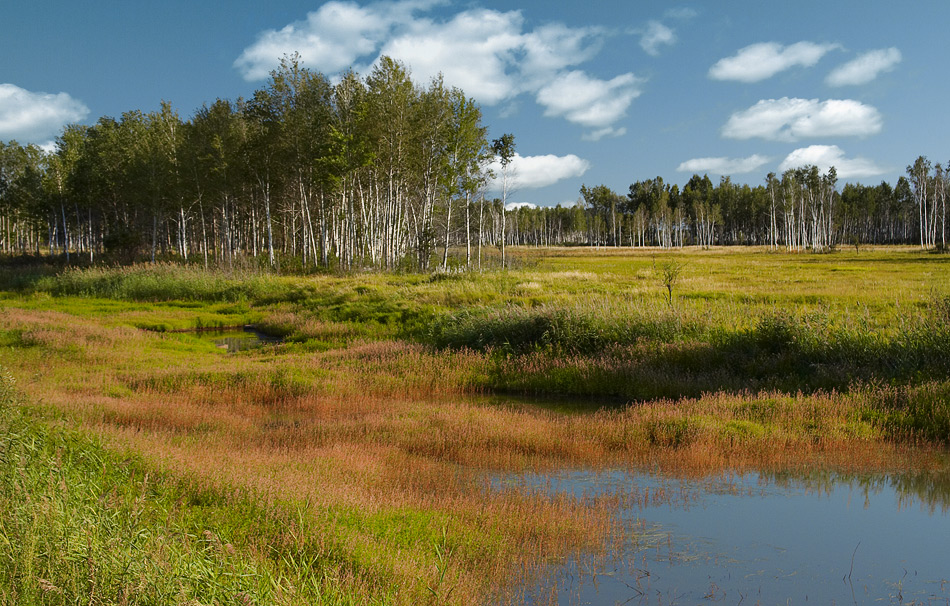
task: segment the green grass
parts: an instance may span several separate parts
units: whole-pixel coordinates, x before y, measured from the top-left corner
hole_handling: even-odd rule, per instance
[[[950,282],[946,257],[902,249],[820,255],[737,251],[514,250],[518,269],[487,273],[284,276],[160,265],[51,271],[6,267],[0,274],[0,312],[10,325],[0,327],[0,361],[15,369],[32,401],[19,405],[8,374],[1,383],[0,603],[479,603],[475,589],[507,577],[496,559],[529,550],[510,543],[573,536],[562,509],[532,501],[498,501],[445,482],[486,470],[694,458],[746,465],[844,461],[909,444],[940,450],[950,441]],[[168,331],[252,323],[284,340],[282,346],[225,354],[195,336]],[[660,269],[672,259],[685,266],[668,302]],[[295,491],[319,497],[324,490],[335,495],[319,506],[297,498]],[[268,487],[269,472],[296,484]],[[205,471],[216,454],[231,463]]]
[[[44,276],[38,278],[33,286],[36,290],[49,292],[57,296],[72,295],[122,300],[151,301],[185,300],[210,302],[231,301],[242,301],[259,297],[279,287],[277,278],[270,274],[240,273],[228,275],[222,272],[209,272],[197,267],[163,263],[127,268],[120,267],[104,268],[67,269],[54,277]]]
[[[698,396],[705,392],[779,389],[784,391],[849,390],[856,382],[922,382],[950,375],[950,323],[946,318],[946,299],[933,299],[926,307],[914,309],[897,328],[877,329],[821,311],[804,312],[774,311],[748,312],[742,318],[752,326],[736,327],[692,312],[618,304],[611,301],[574,307],[554,306],[468,309],[433,320],[424,339],[435,346],[491,352],[495,362],[494,379],[485,387],[534,393],[616,396],[639,400]]]
[[[906,249],[888,249],[820,255],[737,250],[656,252],[572,249],[545,251],[519,250],[522,269],[503,272],[423,275],[383,274],[289,278],[265,273],[210,271],[167,264],[67,270],[54,276],[32,270],[33,281],[11,280],[23,295],[7,304],[104,317],[109,321],[159,331],[256,323],[263,330],[285,338],[299,352],[345,348],[352,342],[391,339],[413,340],[433,347],[491,352],[494,361],[486,389],[533,394],[610,396],[640,400],[696,396],[716,390],[777,389],[788,391],[847,390],[862,382],[922,382],[950,373],[948,258]],[[660,270],[672,261],[683,267],[669,306]]]
[[[263,506],[253,496],[239,491],[213,490],[200,483],[149,470],[134,454],[116,455],[95,440],[52,419],[39,419],[17,406],[13,378],[0,367],[0,604],[39,604],[346,604],[351,602],[333,578],[348,567],[341,555],[293,534],[301,519],[291,506]]]

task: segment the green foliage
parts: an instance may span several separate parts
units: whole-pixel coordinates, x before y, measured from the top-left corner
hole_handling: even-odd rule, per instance
[[[293,512],[276,503],[265,509],[248,494],[222,491],[150,471],[136,458],[116,456],[80,433],[35,420],[16,407],[13,378],[0,367],[0,602],[22,604],[153,604],[188,603],[285,604],[345,604],[351,601],[332,580],[347,558],[304,540],[292,540],[286,535]]]
[[[26,604],[157,604],[180,603],[288,604],[389,604],[391,596],[382,575],[373,580],[380,596],[348,595],[339,580],[367,573],[362,555],[342,543],[338,545],[305,530],[311,514],[296,506],[268,500],[265,506],[257,496],[151,470],[134,455],[116,455],[81,433],[64,427],[53,418],[42,419],[18,407],[14,378],[0,366],[0,602]],[[293,389],[293,377],[276,371],[271,380],[281,390]]]
[[[71,269],[57,276],[37,275],[30,289],[60,295],[104,296],[127,301],[173,301],[180,317],[156,315],[132,320],[133,325],[162,329],[215,325],[226,319],[255,317],[265,331],[282,336],[294,351],[320,351],[342,347],[358,339],[410,339],[437,347],[491,352],[493,368],[482,387],[501,390],[638,399],[695,396],[707,391],[755,389],[804,390],[846,390],[865,381],[921,382],[950,373],[950,307],[946,297],[932,293],[919,304],[898,309],[882,301],[885,291],[822,292],[828,280],[850,285],[861,275],[885,285],[907,274],[925,276],[930,258],[869,252],[856,261],[810,257],[697,253],[684,259],[698,269],[687,278],[677,275],[680,292],[675,310],[670,305],[672,289],[662,294],[640,282],[651,277],[651,256],[591,258],[585,255],[546,259],[532,269],[482,274],[380,275],[291,279],[253,272],[225,272],[161,264],[109,269]],[[786,276],[787,287],[761,281],[762,274]],[[555,278],[568,260],[574,268],[568,281]],[[69,303],[72,311],[84,310],[86,303]],[[212,308],[233,301],[234,309]],[[845,282],[834,274],[847,272]]]
[[[750,421],[734,419],[727,422],[723,430],[724,435],[731,441],[739,443],[753,439],[760,438],[766,434],[766,429],[760,424]]]
[[[865,405],[861,416],[862,420],[883,428],[890,435],[899,439],[922,439],[939,443],[950,443],[950,383],[944,382],[913,386],[891,386],[869,385],[858,390],[854,397]]]
[[[779,416],[788,412],[791,405],[787,402],[780,402],[775,398],[751,398],[738,407],[737,415],[757,424],[770,424],[776,420]]]
[[[2,366],[0,366],[0,411],[5,411],[12,407],[15,402],[16,396],[16,387],[15,378]]]
[[[866,329],[834,325],[822,316],[797,316],[784,312],[762,316],[751,329],[730,331],[700,322],[678,322],[673,317],[653,319],[588,313],[547,307],[528,309],[513,307],[500,310],[469,310],[438,319],[429,330],[432,343],[440,347],[467,348],[497,353],[489,387],[533,393],[558,393],[576,395],[618,396],[639,400],[659,398],[696,397],[706,392],[780,389],[786,391],[848,390],[855,384],[871,381],[917,382],[938,379],[950,373],[950,327],[923,319],[908,323],[891,337]]]
[[[436,318],[430,326],[427,337],[436,347],[468,348],[478,350],[494,350],[506,353],[522,354],[534,351],[548,351],[555,353],[596,353],[617,345],[634,345],[643,340],[676,341],[692,335],[696,327],[673,316],[651,318],[607,310],[581,307],[566,308],[543,305],[533,308],[510,306],[503,308],[474,308]]]
[[[203,301],[207,302],[240,301],[267,296],[274,288],[280,288],[277,278],[267,274],[227,274],[223,272],[209,272],[197,267],[165,263],[159,263],[120,268],[101,268],[69,269],[57,276],[40,278],[33,287],[37,290],[49,292],[58,296],[76,295],[86,297],[97,297],[133,301]]]

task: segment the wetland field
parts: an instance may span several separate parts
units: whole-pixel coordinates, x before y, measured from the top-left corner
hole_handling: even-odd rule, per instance
[[[739,247],[713,250],[515,248],[507,270],[286,276],[252,269],[211,270],[171,264],[68,268],[0,261],[0,604],[635,604],[867,602],[950,604],[950,571],[941,552],[950,530],[950,256],[897,247],[791,254]]]

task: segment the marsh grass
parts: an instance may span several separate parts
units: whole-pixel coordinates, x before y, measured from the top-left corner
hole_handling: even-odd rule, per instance
[[[659,398],[695,397],[707,392],[776,389],[787,391],[849,390],[853,385],[871,382],[918,382],[939,379],[950,374],[950,327],[942,299],[933,299],[922,307],[911,310],[895,328],[874,329],[861,322],[820,311],[792,312],[783,309],[752,312],[741,317],[745,326],[733,326],[712,315],[604,300],[585,300],[571,307],[547,305],[536,307],[474,308],[443,316],[431,323],[427,340],[436,346],[490,352],[494,363],[486,388],[537,394],[543,393],[608,396],[644,401]]]
[[[523,466],[527,460],[548,456],[545,447],[523,453],[504,421],[491,420],[491,414],[466,419],[470,406],[445,399],[448,394],[465,392],[463,374],[471,371],[458,357],[430,365],[430,374],[407,379],[435,359],[420,347],[394,343],[365,345],[350,352],[326,352],[324,364],[290,352],[283,361],[271,355],[230,357],[179,348],[178,355],[190,361],[191,370],[173,371],[155,359],[154,351],[182,343],[176,339],[99,325],[60,314],[7,311],[3,320],[19,338],[6,340],[27,391],[47,404],[30,408],[37,414],[58,409],[67,419],[103,437],[114,448],[138,451],[163,483],[177,477],[195,478],[201,502],[239,489],[280,512],[298,506],[310,521],[301,540],[320,547],[321,558],[305,568],[316,576],[337,579],[332,585],[354,603],[468,603],[510,577],[512,563],[577,544],[584,544],[605,533],[606,509],[592,510],[564,500],[528,499],[514,492],[504,495],[485,493],[478,473],[460,466],[485,469],[469,445],[511,444],[512,451],[492,455],[498,466]],[[283,539],[264,533],[257,541],[264,553],[285,554]],[[34,375],[27,370],[43,358],[55,360],[63,374]],[[115,343],[111,351],[94,353],[90,343]],[[244,517],[248,532],[258,532],[257,519]],[[340,372],[355,365],[364,373]],[[520,549],[538,543],[525,553]]]
[[[475,351],[434,352],[422,346],[398,342],[367,342],[322,352],[269,351],[229,356],[187,348],[182,340],[57,313],[7,310],[3,314],[7,348],[2,361],[23,378],[22,389],[44,405],[29,408],[49,422],[74,424],[103,437],[111,452],[129,449],[143,459],[130,484],[139,487],[146,469],[162,491],[188,477],[185,513],[218,503],[220,516],[233,515],[246,540],[224,527],[204,525],[224,542],[259,553],[255,575],[280,575],[271,559],[303,540],[306,571],[356,603],[475,603],[490,592],[502,602],[515,574],[538,575],[548,558],[585,545],[593,549],[618,531],[610,500],[585,502],[484,486],[484,475],[564,467],[656,466],[694,474],[724,467],[809,467],[815,464],[847,466],[930,465],[925,454],[916,459],[887,441],[886,421],[868,416],[868,402],[845,395],[719,394],[570,416],[522,403],[481,399],[478,386],[491,359]],[[289,525],[287,511],[304,514],[301,530],[275,532],[272,525]],[[40,359],[55,360],[57,373],[31,373]],[[81,503],[68,502],[61,511],[81,510]],[[36,460],[38,470],[52,464],[48,458]],[[219,591],[251,591],[229,584]],[[247,501],[229,501],[232,494],[247,495]],[[41,577],[61,589],[67,582]],[[255,504],[263,509],[240,513]]]
[[[58,296],[68,295],[138,301],[156,301],[185,300],[215,302],[222,301],[239,301],[259,297],[274,288],[277,282],[276,277],[269,274],[244,272],[236,273],[226,273],[219,271],[206,271],[198,267],[164,263],[123,267],[112,267],[70,268],[53,278],[41,276],[34,285],[35,290],[45,291]]]
[[[0,601],[6,604],[157,604],[180,603],[293,604],[349,604],[334,578],[346,572],[346,564],[330,552],[293,537],[293,514],[285,508],[265,507],[242,491],[212,491],[200,483],[150,471],[136,455],[119,456],[85,435],[56,423],[41,423],[18,406],[11,376],[0,367],[0,533]]]
[[[205,530],[234,547],[250,579],[288,578],[276,602],[341,601],[357,604],[430,604],[519,603],[517,587],[571,550],[597,550],[622,535],[611,499],[577,499],[511,488],[490,478],[568,468],[657,468],[687,475],[724,470],[941,470],[950,428],[946,293],[943,266],[906,251],[876,251],[825,256],[682,252],[690,267],[678,283],[674,307],[652,273],[652,255],[569,250],[542,257],[523,249],[520,269],[494,273],[283,277],[154,267],[76,270],[56,277],[43,276],[0,300],[0,361],[17,379],[32,430],[99,440],[96,470],[115,463],[132,485],[124,490],[162,513],[166,489],[178,504],[166,515],[184,561],[197,561]],[[226,319],[251,319],[266,331],[286,337],[281,345],[227,355],[182,334],[146,332],[135,327],[185,328]],[[249,591],[234,584],[188,594],[205,603],[217,595],[224,604]],[[548,405],[504,394],[581,394],[583,407],[564,399]],[[67,582],[33,575],[31,583],[63,589]],[[35,458],[35,469],[59,470],[55,457]],[[87,505],[70,500],[56,510],[65,517]],[[123,554],[121,545],[103,543],[102,559]],[[318,589],[289,592],[305,580]],[[239,566],[217,554],[219,566]],[[604,407],[588,402],[604,395]],[[44,600],[62,596],[50,588]]]

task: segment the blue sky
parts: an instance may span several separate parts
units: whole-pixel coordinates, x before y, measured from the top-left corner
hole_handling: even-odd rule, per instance
[[[162,99],[169,100],[184,118],[218,97],[234,99],[266,84],[266,76],[283,53],[300,52],[306,66],[333,76],[350,65],[365,75],[381,53],[403,60],[422,84],[437,72],[480,102],[490,138],[513,132],[518,150],[516,201],[548,205],[575,201],[581,184],[604,184],[623,194],[633,181],[659,176],[682,185],[693,173],[730,174],[737,182],[761,183],[767,173],[799,164],[836,165],[841,181],[893,182],[919,154],[941,163],[950,159],[950,82],[948,78],[950,3],[940,2],[628,2],[618,9],[617,2],[441,2],[432,0],[360,1],[187,2],[174,0],[160,3],[11,0],[0,9],[0,140],[46,143],[68,122],[92,123],[101,116],[157,109]]]

